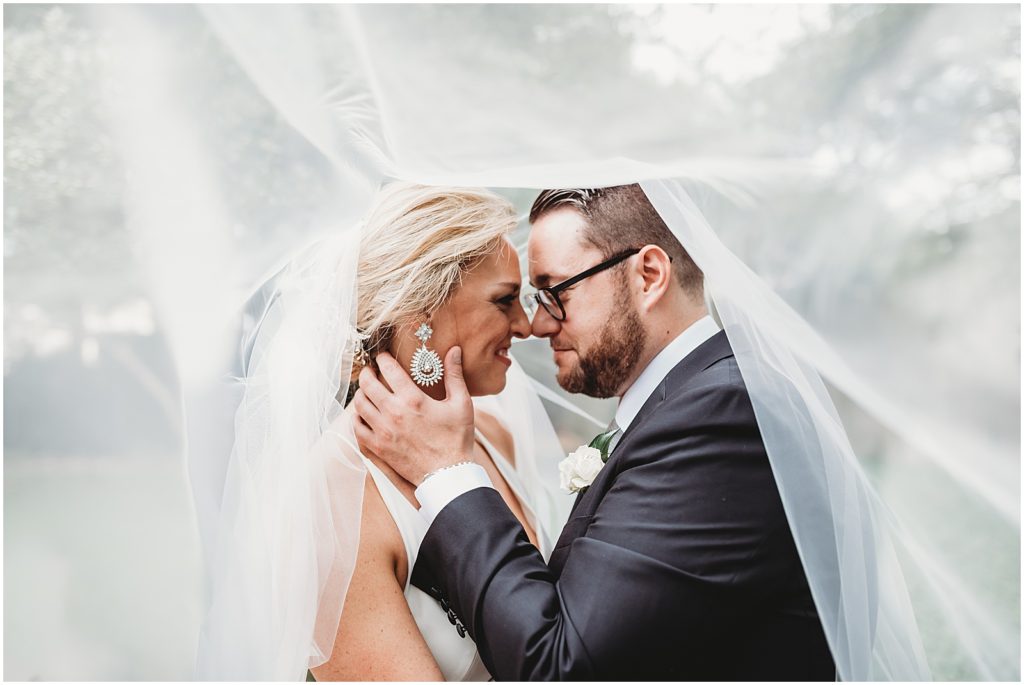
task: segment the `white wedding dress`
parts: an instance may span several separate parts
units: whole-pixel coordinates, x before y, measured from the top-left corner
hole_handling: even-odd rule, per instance
[[[427,530],[426,522],[417,510],[386,475],[366,457],[362,458],[401,535],[408,561],[408,568],[404,593],[413,617],[446,681],[489,681],[491,676],[481,660],[475,644],[468,635],[461,636],[445,611],[434,598],[412,585],[410,581],[420,545]],[[551,534],[534,513],[531,498],[514,466],[477,430],[476,436],[518,500],[528,521],[535,532],[543,556],[546,560],[551,552]],[[519,455],[519,462],[526,457]]]

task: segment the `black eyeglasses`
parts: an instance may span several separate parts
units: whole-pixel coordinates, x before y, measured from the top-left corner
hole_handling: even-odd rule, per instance
[[[565,309],[559,297],[559,293],[589,277],[595,275],[616,265],[628,258],[640,252],[640,248],[634,248],[615,255],[605,261],[553,286],[538,289],[537,292],[529,294],[525,299],[528,313],[532,317],[536,311],[537,304],[543,307],[548,314],[558,321],[564,321],[566,317]]]

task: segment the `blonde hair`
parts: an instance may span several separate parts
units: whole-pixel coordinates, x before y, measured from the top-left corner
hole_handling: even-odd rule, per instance
[[[396,327],[427,318],[451,296],[461,283],[463,275],[480,259],[499,247],[501,240],[514,229],[517,220],[511,203],[490,192],[480,189],[420,185],[398,182],[385,186],[378,195],[365,223],[361,239],[358,269],[357,327],[363,350],[370,358],[389,348]]]

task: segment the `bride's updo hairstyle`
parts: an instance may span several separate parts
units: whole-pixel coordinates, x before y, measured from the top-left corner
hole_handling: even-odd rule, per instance
[[[366,360],[389,349],[394,333],[400,326],[426,319],[452,295],[461,283],[463,275],[480,259],[499,248],[502,239],[515,228],[517,221],[512,203],[488,191],[470,188],[419,185],[397,181],[385,186],[378,195],[365,221],[360,246],[357,281],[357,326]],[[358,362],[353,365],[353,378],[362,366]]]

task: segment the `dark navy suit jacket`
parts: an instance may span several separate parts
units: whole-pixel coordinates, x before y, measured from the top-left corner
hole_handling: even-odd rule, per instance
[[[834,665],[788,525],[750,400],[724,332],[720,332],[692,352],[665,377],[630,425],[592,486],[580,495],[547,565],[495,490],[481,487],[459,496],[439,513],[424,538],[414,569],[413,583],[439,600],[460,633],[468,631],[496,680],[835,680]]]

